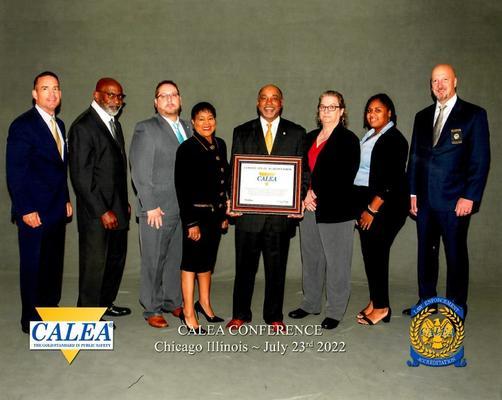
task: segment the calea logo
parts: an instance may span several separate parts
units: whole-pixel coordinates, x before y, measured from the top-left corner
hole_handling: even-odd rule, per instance
[[[58,308],[36,308],[43,321],[30,321],[30,350],[61,350],[69,364],[72,362],[80,350],[113,350],[113,321],[100,321],[100,319],[107,308],[90,308],[62,307]]]

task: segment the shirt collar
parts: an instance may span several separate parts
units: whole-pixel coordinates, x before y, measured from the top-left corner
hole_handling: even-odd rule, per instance
[[[446,110],[452,110],[458,98],[456,93],[454,96],[447,101],[444,105],[447,105]],[[440,105],[439,101],[436,101],[436,111],[438,111]]]
[[[373,137],[375,138],[379,137],[382,135],[392,127],[395,125],[393,121],[389,121],[381,130],[378,134]],[[372,128],[367,132],[361,140],[361,144],[363,142],[373,135],[375,131],[376,130]]]
[[[101,108],[97,102],[93,100],[92,104],[91,102],[91,107],[97,112],[99,116],[108,128],[109,125],[109,121],[112,119],[116,119],[113,116],[109,115],[106,111]]]
[[[279,116],[271,122],[272,125],[271,126],[272,132],[276,132],[277,131],[280,120],[280,116]],[[260,122],[264,132],[266,133],[268,125],[270,122],[261,116],[260,117]]]
[[[164,116],[159,113],[159,115],[171,125],[171,127],[174,127],[175,123],[176,124],[182,125],[180,123],[179,115],[176,120],[177,121],[174,121],[169,118]]]
[[[37,104],[36,103],[35,107],[43,119],[48,123],[53,119],[51,118],[55,118],[55,115],[51,115],[44,110]]]

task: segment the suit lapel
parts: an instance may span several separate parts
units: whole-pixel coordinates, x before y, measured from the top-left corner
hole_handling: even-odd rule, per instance
[[[50,157],[61,162],[63,162],[52,133],[42,117],[35,107],[33,110],[36,124],[38,125],[38,130],[45,133],[39,137],[42,139],[42,145],[50,149]],[[64,128],[62,125],[61,121],[56,119],[58,126],[62,133],[64,140]],[[65,157],[66,160],[66,154]]]
[[[179,120],[181,124],[182,125],[187,137],[187,139],[192,136],[192,130],[190,125],[187,121],[180,119]]]
[[[167,132],[167,140],[173,145],[179,146],[179,142],[174,131],[171,126],[161,115],[157,113],[156,115],[155,115],[161,128],[161,130]],[[185,128],[185,126],[183,126],[183,127],[187,133],[187,137],[189,137],[189,134]]]
[[[266,146],[263,130],[259,118],[254,121],[253,126],[253,134],[255,138],[255,143],[257,143],[258,149],[257,153],[267,155],[268,153]],[[273,152],[275,146],[275,142],[272,149]]]
[[[423,131],[426,136],[424,139],[422,139],[429,149],[433,149],[433,133],[434,117],[436,105],[434,104],[428,108],[425,114],[425,119],[424,121],[425,125]]]
[[[285,125],[282,118],[280,118],[279,124],[277,130],[272,149],[271,154],[280,154],[280,148],[281,150],[283,144],[287,139],[287,130],[285,129]]]
[[[119,150],[123,157],[125,155],[124,144],[124,140],[122,132],[121,126],[117,119],[115,119],[117,140],[114,139],[108,127],[95,110],[90,106],[91,115],[92,114],[99,129],[102,135]]]
[[[458,97],[457,100],[442,129],[440,137],[438,141],[437,146],[442,146],[445,142],[447,143],[450,137],[451,129],[455,127],[455,123],[458,117],[461,113],[461,101]]]

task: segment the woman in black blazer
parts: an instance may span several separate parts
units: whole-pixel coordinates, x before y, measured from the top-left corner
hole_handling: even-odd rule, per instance
[[[176,157],[175,168],[175,183],[183,229],[183,248],[181,268],[181,280],[183,300],[183,311],[179,318],[190,329],[189,333],[201,334],[205,333],[198,323],[197,316],[201,312],[209,323],[222,322],[222,318],[215,316],[210,301],[211,275],[215,265],[221,235],[228,227],[226,212],[227,189],[229,172],[226,145],[222,139],[215,137],[216,121],[216,110],[210,103],[200,102],[193,107],[191,115],[193,127],[193,135],[179,146]],[[194,305],[194,289],[197,278],[199,299]]]
[[[325,286],[327,300],[325,310],[325,318],[321,324],[324,329],[333,329],[337,327],[345,312],[350,293],[350,276],[355,214],[353,198],[353,181],[359,165],[359,141],[355,134],[346,128],[346,115],[344,99],[340,93],[330,90],[321,94],[318,106],[318,125],[321,127],[307,134],[305,154],[307,154],[310,174],[310,186],[304,201],[305,214],[300,226],[303,278],[303,300],[299,308],[290,312],[289,317],[299,319],[311,314],[319,314],[321,309],[323,286]]]
[[[370,297],[369,304],[357,315],[358,323],[365,325],[373,325],[381,321],[389,322],[391,315],[388,286],[389,258],[391,245],[406,219],[409,207],[409,197],[405,172],[408,149],[407,140],[395,126],[397,121],[394,104],[387,94],[376,94],[367,101],[365,109],[364,127],[370,129],[361,140],[361,162],[354,183],[356,202],[359,208],[358,229],[360,234],[361,246],[368,281]]]

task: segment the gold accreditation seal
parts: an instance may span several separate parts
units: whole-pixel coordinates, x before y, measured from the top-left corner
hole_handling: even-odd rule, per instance
[[[421,364],[434,367],[445,366],[453,364],[457,367],[464,367],[466,363],[464,356],[463,340],[465,336],[463,320],[464,315],[462,309],[449,300],[438,297],[427,300],[412,309],[412,318],[409,331],[410,339],[410,355],[412,360],[407,362],[408,366],[416,367]]]

